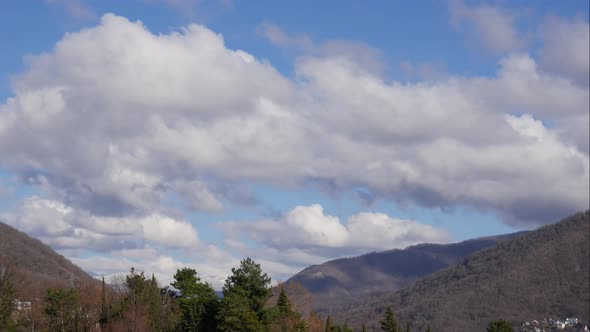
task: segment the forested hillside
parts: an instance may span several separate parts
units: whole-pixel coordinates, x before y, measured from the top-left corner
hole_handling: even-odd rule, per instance
[[[422,277],[455,264],[477,251],[490,247],[498,243],[521,235],[525,232],[474,239],[452,244],[423,244],[412,246],[402,250],[393,250],[371,253],[351,258],[344,258],[309,267],[289,279],[285,284],[294,283],[299,284],[308,290],[313,297],[312,307],[319,312],[328,314],[331,310],[338,310],[344,305],[357,303],[378,296],[394,292],[403,288]]]
[[[589,226],[589,211],[566,218],[557,224],[546,226],[511,240],[500,243],[496,246],[476,253],[458,264],[430,275],[418,281],[411,286],[395,293],[375,298],[349,307],[337,313],[338,319],[345,319],[358,326],[364,322],[371,328],[376,328],[386,308],[392,308],[401,321],[412,323],[414,330],[423,329],[429,324],[434,331],[483,331],[489,322],[496,319],[504,319],[516,325],[525,320],[574,316],[588,323],[590,307]]]

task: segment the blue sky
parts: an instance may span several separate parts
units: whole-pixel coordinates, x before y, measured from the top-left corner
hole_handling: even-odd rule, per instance
[[[137,0],[133,1],[29,0],[3,3],[0,9],[0,38],[5,44],[0,60],[0,219],[46,242],[91,273],[109,275],[127,270],[132,265],[167,278],[180,266],[192,265],[217,287],[238,259],[252,255],[276,279],[283,279],[306,266],[334,258],[428,242],[449,242],[537,227],[588,207],[588,1],[435,1],[405,2],[301,1],[279,4],[274,1]]]

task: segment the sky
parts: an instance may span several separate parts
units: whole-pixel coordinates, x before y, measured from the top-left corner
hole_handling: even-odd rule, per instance
[[[0,56],[0,220],[43,241],[94,276],[112,276],[135,268],[155,275],[165,284],[179,267],[192,267],[218,290],[228,274],[244,257],[253,257],[276,283],[308,266],[336,258],[405,247],[420,243],[445,243],[536,228],[589,208],[589,1],[343,1],[131,0],[127,1],[27,0],[0,3],[0,39],[4,46]]]

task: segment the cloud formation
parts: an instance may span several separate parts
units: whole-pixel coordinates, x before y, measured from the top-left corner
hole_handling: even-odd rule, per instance
[[[219,210],[223,203],[209,187],[216,184],[249,181],[281,186],[317,179],[327,181],[343,191],[359,185],[380,196],[431,206],[470,205],[500,213],[510,222],[541,224],[569,212],[588,207],[588,152],[576,134],[560,130],[562,122],[588,117],[588,88],[539,70],[535,60],[527,54],[504,57],[497,77],[451,78],[431,84],[386,82],[349,58],[334,56],[300,58],[296,68],[297,80],[289,80],[268,64],[241,50],[227,50],[221,36],[197,24],[166,35],[153,35],[141,23],[106,14],[98,26],[65,36],[52,51],[32,59],[28,70],[15,79],[15,95],[0,108],[0,152],[7,157],[2,164],[45,186],[56,198],[97,215],[120,216],[153,212],[168,195],[178,195],[195,209]],[[547,139],[531,139],[509,120],[513,118],[533,119],[544,128]],[[545,127],[543,120],[557,124],[553,128]]]
[[[325,214],[322,206],[318,204],[307,206],[298,206],[289,211],[279,220],[261,220],[253,223],[241,222],[226,222],[223,226],[229,234],[231,238],[248,234],[258,243],[281,250],[298,249],[319,253],[324,249],[332,250],[337,249],[359,254],[369,251],[402,248],[419,243],[429,242],[434,243],[442,243],[450,241],[450,235],[444,230],[414,221],[395,219],[381,213],[362,212],[349,217],[345,224],[337,217]]]
[[[253,222],[226,223],[225,232],[240,230],[265,246],[262,252],[245,244],[239,236],[230,236],[225,243],[228,251],[200,240],[196,229],[181,214],[191,211],[220,212],[229,204],[259,204],[246,184],[258,183],[279,188],[305,187],[309,183],[328,184],[333,191],[362,191],[363,197],[433,207],[471,206],[500,216],[504,222],[529,228],[549,222],[575,211],[588,208],[589,195],[588,122],[589,96],[587,82],[580,78],[589,71],[581,60],[587,51],[575,46],[587,39],[577,22],[546,23],[546,40],[539,54],[523,52],[518,42],[495,41],[496,50],[521,50],[501,57],[496,75],[469,77],[446,75],[435,80],[407,83],[385,79],[356,47],[330,46],[287,35],[275,26],[264,26],[264,33],[276,44],[305,49],[296,62],[294,78],[283,75],[270,64],[242,50],[228,49],[222,36],[201,25],[190,25],[180,31],[156,35],[140,23],[107,13],[96,26],[65,35],[49,52],[30,57],[27,69],[14,78],[14,94],[0,105],[0,166],[15,172],[23,182],[40,188],[44,196],[29,197],[18,210],[3,219],[63,251],[81,249],[111,253],[112,257],[77,257],[74,261],[86,267],[102,263],[104,273],[116,273],[107,265],[122,266],[143,260],[157,248],[180,250],[195,249],[226,262],[236,262],[232,252],[253,255],[274,273],[284,273],[343,254],[407,246],[414,243],[448,241],[448,234],[438,228],[377,213],[357,213],[344,222],[325,213],[320,205],[298,206],[280,218]],[[569,47],[573,64],[562,70],[555,67],[556,47]],[[162,252],[153,261],[171,269],[185,262]],[[215,261],[207,268],[215,281],[230,268]],[[569,31],[581,41],[560,45],[562,30]]]

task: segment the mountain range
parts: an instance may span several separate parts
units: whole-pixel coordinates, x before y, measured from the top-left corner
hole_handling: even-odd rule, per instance
[[[555,224],[549,225],[474,253],[457,264],[431,274],[396,292],[374,297],[366,297],[354,304],[340,309],[335,316],[341,320],[347,320],[353,325],[358,326],[363,323],[375,330],[386,308],[392,308],[402,322],[409,322],[417,330],[424,329],[429,324],[434,331],[483,331],[491,320],[506,319],[516,326],[525,320],[576,317],[587,323],[589,319],[590,305],[590,279],[589,218],[590,212],[586,211],[569,217]]]
[[[309,267],[298,273],[286,281],[286,284],[293,283],[299,284],[309,291],[313,297],[313,309],[318,312],[328,314],[344,305],[357,303],[361,299],[370,298],[394,292],[411,284],[420,278],[460,262],[466,257],[478,251],[524,234],[525,231],[511,234],[474,239],[452,244],[420,244],[401,250],[392,250],[380,252],[374,252],[356,257],[337,259],[322,264]]]

